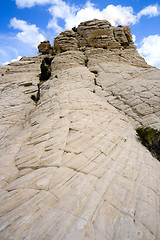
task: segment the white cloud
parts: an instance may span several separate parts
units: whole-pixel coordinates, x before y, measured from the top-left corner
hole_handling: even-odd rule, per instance
[[[61,18],[59,19],[64,19],[66,23],[67,18],[68,20],[72,19],[77,8],[73,6],[72,7],[66,4],[64,1],[60,0],[59,0],[57,4],[52,5],[49,9],[49,11],[53,18],[51,19],[50,20],[47,27],[49,28],[53,28],[57,34],[58,33],[64,30],[63,29],[63,28],[58,25],[58,19]]]
[[[16,4],[19,8],[30,8],[36,5],[44,5],[48,4],[55,5],[53,4],[58,5],[59,5],[59,3],[63,1],[65,3],[63,0],[15,0]]]
[[[36,5],[44,5],[49,4],[51,5],[48,10],[52,17],[49,21],[47,27],[53,29],[57,34],[65,29],[70,29],[74,26],[76,26],[81,22],[95,18],[100,19],[105,19],[109,21],[113,25],[129,25],[134,24],[139,21],[142,16],[147,16],[152,17],[160,15],[160,8],[158,4],[148,6],[141,10],[139,13],[135,14],[132,7],[123,7],[120,5],[114,6],[116,5],[108,5],[105,9],[101,10],[95,7],[94,4],[89,1],[87,1],[84,7],[80,8],[76,6],[71,6],[62,0],[15,0],[18,7],[24,8],[25,7],[32,7]],[[57,22],[61,18],[64,22],[64,27]],[[23,37],[21,32],[18,37]]]
[[[40,42],[45,40],[45,37],[40,33],[39,32],[39,28],[35,27],[37,26],[33,24],[34,25],[29,24],[25,21],[16,19],[17,18],[12,18],[10,21],[10,26],[14,28],[22,31],[17,34],[17,38],[23,42],[28,44],[32,46],[33,47],[37,47],[37,46]]]
[[[28,7],[28,8],[32,7],[36,5],[44,5],[49,3],[53,3],[57,1],[51,0],[15,0],[18,7],[23,8]]]
[[[52,28],[57,32],[59,32],[63,30],[58,24],[58,20],[59,18],[64,20],[65,24],[65,29],[70,29],[74,26],[76,26],[81,22],[88,20],[95,19],[93,18],[102,19],[100,20],[105,19],[109,21],[112,25],[124,25],[135,24],[137,20],[137,18],[133,11],[133,7],[123,7],[120,5],[116,6],[112,5],[108,5],[106,8],[101,11],[94,6],[95,5],[90,2],[86,2],[85,6],[83,8],[79,9],[75,7],[71,7],[65,3],[66,2],[60,0],[57,4],[49,8],[49,11],[53,18],[49,21],[48,28]]]
[[[54,6],[50,7],[49,11],[53,18],[49,21],[48,28],[52,28],[58,32],[62,31],[63,29],[58,24],[58,19],[63,19],[65,23],[65,29],[70,29],[74,26],[76,26],[81,22],[88,20],[95,19],[93,18],[101,19],[105,19],[109,21],[113,26],[120,25],[132,25],[139,21],[140,18],[144,15],[151,17],[157,16],[160,14],[159,7],[158,5],[151,5],[147,7],[142,10],[137,14],[135,14],[132,7],[123,7],[120,5],[114,6],[116,5],[108,5],[105,9],[101,10],[95,7],[92,3],[88,1],[83,8],[79,8],[71,7],[68,5],[63,1],[62,0],[58,1],[58,5],[54,0],[51,1],[54,1]]]
[[[37,48],[33,47],[29,44],[25,43],[17,38],[16,36],[15,38],[15,34],[11,33],[7,33],[5,34],[0,34],[0,65],[2,65],[6,62],[11,62],[12,59],[17,59],[18,56],[24,56],[29,57],[37,55]]]
[[[159,68],[160,68],[160,36],[158,35],[151,35],[145,38],[144,38],[141,44],[141,46],[138,50],[139,53],[144,57],[148,64],[153,65],[151,66],[155,66]]]
[[[157,16],[160,14],[160,8],[158,4],[154,5],[150,5],[141,10],[138,14],[135,14],[132,7],[123,7],[120,5],[114,6],[116,5],[108,5],[105,9],[101,10],[95,7],[94,4],[89,1],[88,0],[84,6],[85,7],[80,8],[75,6],[71,6],[64,1],[62,0],[15,0],[18,7],[32,7],[36,5],[41,5],[50,4],[51,6],[49,9],[49,11],[52,16],[48,24],[48,28],[50,28],[54,29],[56,33],[63,31],[63,29],[58,23],[58,19],[60,19],[64,20],[65,24],[65,29],[70,29],[74,26],[76,26],[81,22],[95,18],[100,19],[105,19],[109,21],[112,25],[127,25],[134,24],[139,21],[140,18],[145,15],[146,16],[152,17]]]
[[[105,19],[109,21],[113,25],[133,25],[140,21],[141,17],[145,16],[148,17],[155,17],[160,15],[160,6],[157,4],[148,6],[143,9],[136,14],[131,6],[125,7],[118,5],[109,5],[105,8],[101,10],[95,7],[95,5],[88,0],[83,7],[79,7],[75,5],[70,5],[64,0],[15,0],[17,6],[23,8],[28,7],[32,7],[36,5],[44,5],[49,4],[48,9],[51,16],[52,16],[48,23],[47,27],[54,31],[53,34],[58,33],[66,29],[70,29],[75,26],[76,26],[81,22],[95,18],[100,19]],[[17,34],[17,38],[25,43],[29,43],[33,47],[37,46],[39,42],[44,40],[44,36],[40,33],[38,28],[34,25],[30,25],[24,21],[13,18],[11,24],[15,29],[19,29],[22,31]],[[155,66],[159,66],[159,58],[160,54],[159,51],[160,47],[159,45],[159,41],[160,36],[156,35],[144,38],[140,48],[139,47],[139,52],[143,55],[148,63]],[[133,40],[136,40],[133,35]]]
[[[136,35],[132,34],[132,39],[135,44],[136,39]]]
[[[103,19],[103,18],[102,14],[100,10],[95,8],[93,3],[87,2],[83,8],[81,9],[79,9],[71,12],[73,13],[69,15],[71,16],[69,17],[65,17],[64,19],[65,23],[65,27],[66,29],[70,29],[74,26],[78,26],[80,22],[87,21],[85,20],[90,20],[95,18],[99,19]]]
[[[133,8],[131,7],[123,7],[120,5],[116,6],[112,5],[108,5],[102,12],[103,18],[107,19],[111,24],[115,26],[116,25],[126,25],[135,24],[137,20],[137,18],[133,11]]]
[[[147,16],[148,15],[150,17],[154,17],[160,15],[160,8],[157,4],[155,5],[150,5],[140,11],[137,15],[138,19],[139,18],[143,16]]]
[[[11,62],[8,62],[8,61],[2,64],[5,65],[9,65],[7,64],[19,61],[22,57],[23,56],[19,56],[15,59],[12,59]]]

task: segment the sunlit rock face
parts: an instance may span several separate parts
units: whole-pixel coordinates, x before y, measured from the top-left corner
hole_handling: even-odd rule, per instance
[[[62,32],[59,36],[55,38],[54,42],[54,46],[56,50],[62,52],[68,50],[77,50],[77,48],[86,47],[102,48],[111,50],[112,49],[131,48],[135,48],[134,43],[133,45],[132,37],[130,33],[130,29],[128,26],[122,27],[123,26],[113,27],[108,21],[104,20],[100,20],[94,19],[94,20],[81,23],[77,28],[73,28],[73,30],[67,31]]]
[[[44,54],[48,54],[52,52],[53,50],[49,41],[45,41],[41,42],[38,46],[38,49],[40,53]]]
[[[1,111],[0,188],[0,239],[33,240],[61,240],[122,240],[127,239],[134,240],[141,239],[145,240],[160,239],[160,230],[159,226],[160,218],[159,212],[160,188],[160,164],[151,154],[137,139],[135,127],[145,125],[160,129],[160,70],[147,65],[143,58],[135,50],[128,27],[113,27],[106,21],[92,20],[79,25],[76,31],[69,31],[61,33],[55,40],[54,52],[57,48],[57,53],[51,63],[52,74],[48,81],[40,82],[40,100],[36,103],[31,99],[31,95],[37,93],[37,85],[39,81],[40,66],[44,55],[31,58],[23,58],[18,62],[0,68]]]

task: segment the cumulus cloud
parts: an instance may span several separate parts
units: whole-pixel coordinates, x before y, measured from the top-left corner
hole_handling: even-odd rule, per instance
[[[40,33],[39,28],[38,28],[33,24],[34,25],[29,24],[25,21],[16,19],[17,18],[12,18],[10,21],[10,27],[12,27],[17,30],[19,31],[16,35],[12,33],[4,34],[0,34],[0,65],[2,65],[7,62],[8,63],[12,61],[12,59],[17,59],[19,55],[20,56],[25,56],[23,55],[30,56],[35,56],[37,53],[37,46],[40,42],[45,40],[45,37]]]
[[[27,7],[28,8],[32,7],[36,5],[43,5],[51,3],[52,4],[53,2],[53,4],[58,0],[15,0],[16,3],[19,8],[23,8]]]
[[[144,57],[148,64],[155,66],[159,68],[160,68],[160,36],[158,35],[151,35],[145,38],[144,38],[141,44],[141,46],[138,50],[139,53]]]
[[[105,9],[102,10],[103,19],[104,18],[110,21],[113,26],[120,24],[121,25],[126,25],[135,24],[137,20],[137,19],[136,15],[135,15],[132,7],[123,7],[120,5],[116,6],[112,5],[108,5]]]
[[[65,29],[70,29],[74,26],[76,26],[81,22],[88,20],[95,19],[93,18],[101,19],[105,19],[109,21],[113,26],[120,25],[132,25],[139,21],[141,17],[145,15],[146,16],[152,17],[157,16],[160,14],[159,7],[158,5],[151,5],[147,7],[142,10],[137,14],[135,14],[132,7],[123,7],[120,5],[114,6],[116,5],[109,5],[105,8],[101,10],[97,8],[96,8],[94,4],[88,1],[84,6],[83,8],[75,8],[75,6],[71,6],[67,5],[63,0],[58,1],[58,5],[54,0],[52,0],[54,3],[54,5],[48,9],[53,18],[49,20],[48,28],[52,28],[57,32],[59,32],[63,30],[58,24],[58,19],[63,19],[65,23]]]
[[[32,46],[17,39],[13,33],[8,33],[6,34],[0,34],[0,65],[2,65],[7,62],[11,62],[13,59],[17,59],[19,55],[20,56],[35,56],[37,53],[37,48],[33,47]]]
[[[10,21],[10,26],[14,28],[22,31],[17,34],[17,38],[23,42],[28,44],[32,46],[33,47],[37,47],[37,46],[40,42],[45,40],[45,37],[40,33],[39,32],[39,28],[35,27],[37,26],[33,24],[34,25],[29,24],[25,21],[16,19],[17,18],[12,18]]]
[[[143,16],[147,16],[151,17],[158,16],[160,13],[160,8],[158,4],[154,5],[150,5],[141,10],[139,13],[135,14],[132,7],[124,7],[120,5],[114,6],[116,5],[109,5],[105,8],[101,10],[95,7],[95,5],[89,1],[87,1],[85,5],[81,8],[77,6],[73,5],[71,6],[64,1],[62,0],[15,0],[18,7],[24,8],[25,7],[32,7],[36,5],[43,5],[48,4],[52,5],[49,8],[49,12],[52,16],[48,24],[48,28],[50,28],[54,29],[56,33],[62,31],[63,29],[58,23],[58,19],[62,19],[65,23],[64,29],[71,29],[73,26],[77,26],[80,22],[93,19],[94,18],[101,19],[105,19],[109,21],[112,25],[129,25],[134,24],[139,21],[139,19]]]
[[[135,44],[136,39],[136,35],[134,34],[132,34],[132,39]]]
[[[36,5],[47,5],[48,10],[51,16],[51,18],[48,23],[48,29],[53,29],[56,34],[66,29],[70,29],[75,26],[76,26],[81,22],[95,18],[108,20],[113,26],[120,25],[133,25],[140,21],[141,17],[155,17],[160,15],[160,6],[157,4],[148,6],[143,9],[136,14],[131,6],[125,7],[118,5],[116,6],[111,4],[107,6],[101,10],[88,0],[83,7],[68,4],[65,0],[15,0],[18,7],[23,8],[28,7],[28,8],[32,7]],[[11,19],[11,25],[16,29],[22,30],[17,35],[18,39],[35,47],[39,42],[45,40],[44,36],[40,33],[38,28],[34,25],[30,25],[24,21],[15,19]],[[160,50],[160,36],[154,35],[143,39],[141,46],[138,50],[145,58],[148,63],[155,66],[160,67],[159,62]],[[136,40],[133,35],[133,40]]]
[[[60,1],[58,5],[55,5],[50,8],[49,11],[53,18],[49,21],[48,28],[53,28],[57,32],[62,30],[63,29],[58,26],[58,20],[59,18],[64,20],[65,24],[65,29],[70,29],[74,26],[76,26],[81,22],[88,20],[95,19],[93,18],[101,19],[105,19],[109,21],[112,25],[124,25],[135,24],[137,20],[137,19],[136,15],[134,15],[132,7],[123,7],[120,5],[116,6],[112,5],[109,5],[101,11],[99,9],[95,8],[94,4],[87,2],[83,8],[77,10],[74,6],[72,8],[62,1]]]
[[[16,62],[20,60],[22,57],[23,56],[18,56],[16,59],[12,59],[9,63],[8,61],[2,64],[4,65],[8,65],[10,63]]]
[[[155,5],[150,5],[140,11],[137,15],[138,19],[139,18],[143,16],[145,16],[154,17],[160,15],[160,8],[157,4]]]
[[[56,33],[63,31],[63,29],[62,27],[58,25],[58,19],[63,19],[66,23],[67,18],[70,21],[74,20],[72,19],[77,9],[76,7],[72,6],[72,7],[65,3],[64,1],[60,0],[59,0],[57,4],[52,5],[49,9],[49,11],[53,18],[51,19],[50,20],[48,24],[48,28],[52,28],[54,29]],[[72,27],[74,26],[73,24]]]
[[[68,15],[71,15],[68,17],[64,16],[65,26],[66,29],[70,29],[74,26],[76,26],[81,22],[89,20],[96,18],[99,19],[103,19],[103,17],[100,10],[94,7],[94,4],[87,2],[83,8],[77,10],[73,9],[72,8],[72,12]]]

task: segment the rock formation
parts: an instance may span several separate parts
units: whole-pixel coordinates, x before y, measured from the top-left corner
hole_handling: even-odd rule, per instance
[[[106,49],[119,49],[123,47],[126,48],[135,48],[132,40],[132,36],[130,34],[130,29],[128,26],[124,27],[112,27],[110,23],[108,21],[104,20],[99,21],[101,20],[94,19],[94,20],[81,23],[76,30],[76,32],[72,30],[62,32],[59,36],[55,38],[54,42],[54,46],[55,50],[61,52],[69,50],[77,50],[78,48],[85,47],[103,48]]]
[[[138,54],[133,44],[128,27],[113,27],[106,21],[95,20],[81,23],[75,31],[66,31],[60,34],[55,40],[54,48],[57,52],[52,62],[52,74],[49,80],[40,84],[41,97],[36,105],[31,99],[31,95],[36,92],[39,81],[40,65],[44,55],[31,58],[23,58],[19,61],[0,68],[1,112],[1,146],[0,219],[0,239],[5,240],[13,239],[18,240],[54,240],[113,240],[136,239],[151,240],[160,240],[160,230],[159,226],[160,218],[159,204],[160,196],[160,164],[138,140],[135,131],[135,127],[143,125],[151,126],[160,129],[160,70],[147,65],[143,58]]]
[[[41,42],[38,46],[38,49],[40,53],[44,54],[48,54],[52,52],[53,51],[53,47],[52,49],[51,45],[49,41],[45,41]]]

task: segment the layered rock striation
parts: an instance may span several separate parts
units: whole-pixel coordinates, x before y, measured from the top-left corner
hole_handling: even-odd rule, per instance
[[[143,58],[139,56],[132,43],[124,44],[129,37],[128,27],[120,28],[125,36],[113,41],[113,46],[120,46],[109,48],[103,47],[103,38],[97,35],[97,47],[85,45],[96,43],[95,38],[89,37],[99,29],[107,29],[113,33],[114,29],[107,21],[94,20],[80,24],[76,31],[67,31],[59,35],[55,40],[54,50],[58,50],[52,62],[52,74],[48,81],[40,82],[40,100],[36,103],[31,99],[31,95],[36,93],[39,81],[40,65],[44,56],[42,55],[32,58],[23,58],[18,62],[0,68],[1,112],[1,137],[0,162],[1,166],[0,197],[0,239],[31,240],[43,239],[48,240],[92,240],[122,240],[126,239],[135,240],[140,239],[147,240],[160,239],[160,230],[159,226],[160,218],[160,164],[138,140],[134,128],[141,125],[149,125],[156,128],[160,128],[160,113],[159,109],[160,85],[160,70],[147,65]],[[69,36],[70,32],[75,36],[79,33],[79,38]],[[109,36],[104,31],[102,36]],[[114,38],[119,36],[114,33]],[[82,43],[81,47],[77,44]]]
[[[124,27],[121,26],[117,27],[112,27],[110,23],[108,21],[104,20],[100,20],[94,19],[94,20],[81,23],[77,28],[73,28],[73,30],[67,31],[62,32],[59,36],[55,38],[54,42],[54,46],[55,50],[62,52],[68,50],[76,50],[83,47],[88,47],[110,49],[130,48],[135,48],[133,43],[131,34],[130,33],[130,29],[128,26]]]

